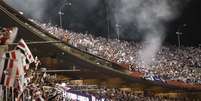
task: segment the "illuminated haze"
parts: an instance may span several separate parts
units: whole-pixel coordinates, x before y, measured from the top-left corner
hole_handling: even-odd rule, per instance
[[[26,14],[28,14],[33,18],[37,19],[41,19],[44,15],[43,16],[46,6],[46,0],[4,0],[5,2],[14,8],[20,11],[22,11]]]
[[[143,42],[143,46],[141,50],[139,50],[139,61],[142,61],[146,63],[144,64],[150,64],[155,56],[158,50],[159,50],[166,35],[166,29],[165,27],[167,22],[171,21],[179,15],[178,11],[181,3],[187,0],[108,0],[108,3],[112,1],[111,5],[112,4],[115,5],[113,12],[114,18],[115,21],[112,22],[117,22],[121,25],[125,25],[131,22],[135,23],[136,27],[139,32],[133,33],[134,34],[132,35],[142,33],[140,34],[144,35]],[[43,16],[46,6],[47,2],[49,2],[49,0],[6,0],[7,3],[16,9],[24,11],[25,13],[30,15],[34,18],[37,19],[41,19],[44,15]],[[82,5],[86,5],[84,6],[89,10],[93,10],[93,6],[94,7],[99,3],[98,0],[85,0],[83,1],[79,1]],[[80,12],[84,12],[80,8]],[[81,15],[86,14],[84,13],[80,13]],[[76,3],[78,3],[75,1],[71,1]],[[123,35],[124,33],[119,32]]]
[[[42,22],[48,18],[48,17],[52,19],[50,20],[57,20],[60,18],[55,19],[58,14],[59,10],[63,7],[63,11],[64,11],[70,8],[71,11],[76,13],[73,13],[80,18],[78,19],[84,19],[87,14],[92,11],[94,7],[96,7],[100,0],[4,0],[5,2],[14,8],[20,11],[23,11],[25,16],[28,17],[42,21]],[[71,3],[71,5],[65,5],[65,6],[63,5],[68,3]],[[64,16],[65,18],[65,15]]]
[[[125,25],[126,23],[133,22],[135,23],[137,28],[140,32],[144,34],[143,43],[142,41],[143,47],[139,51],[138,57],[139,62],[143,62],[146,66],[152,63],[152,59],[155,57],[157,52],[160,48],[166,35],[166,33],[165,24],[173,19],[178,16],[178,0],[120,0],[122,1],[118,3],[120,8],[116,8],[120,10],[116,10],[115,14],[116,22],[118,22]],[[137,33],[132,33],[135,34]]]

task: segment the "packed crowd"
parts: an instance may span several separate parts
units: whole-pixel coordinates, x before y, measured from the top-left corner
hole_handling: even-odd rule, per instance
[[[54,86],[43,86],[43,88],[41,91],[41,93],[44,99],[45,99],[48,101],[199,101],[199,99],[197,98],[190,99],[187,97],[177,96],[179,97],[163,96],[157,96],[149,94],[145,95],[145,93],[143,92],[134,91],[128,90],[124,90],[117,88],[112,88],[100,87],[93,90],[89,90],[83,89],[78,86],[74,86],[72,89],[70,86],[66,85],[67,86],[62,86],[62,84],[57,84]],[[80,89],[78,90],[74,91],[76,90],[74,89]],[[82,97],[82,98],[80,97],[81,95]]]
[[[117,88],[113,88],[99,87],[95,85],[85,85],[80,85],[74,84],[70,81],[65,83],[60,82],[56,80],[56,76],[45,73],[37,73],[31,70],[30,75],[32,75],[33,79],[30,85],[26,87],[27,90],[23,91],[26,93],[24,93],[26,97],[24,98],[26,101],[30,101],[30,99],[36,99],[39,101],[189,101],[189,98],[185,97],[179,97],[161,96],[157,96],[150,94],[145,95],[145,92],[134,91],[130,89],[129,90],[125,90]],[[190,99],[193,101],[199,101],[199,99],[194,98],[196,99]],[[48,81],[52,81],[51,83]]]
[[[143,94],[145,93],[141,93],[133,91],[127,91],[116,88],[111,88],[113,89],[106,89],[99,91],[96,95],[96,97],[100,99],[103,98],[104,98],[104,101],[189,101],[190,99],[189,98],[181,97],[160,96],[148,95]],[[194,98],[196,99],[191,99],[193,101],[199,100],[198,101],[200,100],[198,99]]]
[[[87,33],[83,34],[84,33],[79,33],[68,31],[52,25],[50,23],[48,24],[39,23],[39,22],[31,20],[32,21],[40,26],[44,29],[46,30],[54,36],[63,41],[68,41],[68,43],[82,50],[90,53],[97,56],[101,57],[110,61],[115,62],[119,64],[127,64],[131,65],[129,70],[133,70],[143,72],[145,73],[145,76],[156,75],[160,76],[162,78],[160,79],[169,80],[181,80],[188,83],[201,83],[201,73],[199,69],[200,67],[201,69],[201,48],[199,47],[183,47],[179,49],[175,46],[162,46],[157,53],[156,57],[151,58],[152,63],[148,65],[143,65],[143,61],[139,61],[139,50],[143,48],[143,44],[141,43],[132,41],[132,42],[125,41],[114,39],[107,39],[103,37],[96,37],[91,34]]]

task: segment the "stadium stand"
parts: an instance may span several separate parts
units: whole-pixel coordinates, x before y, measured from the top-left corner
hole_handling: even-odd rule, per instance
[[[175,46],[163,46],[157,54],[156,58],[153,58],[153,64],[147,65],[149,66],[143,64],[143,61],[138,60],[138,50],[144,46],[140,43],[134,42],[121,41],[116,39],[108,39],[101,37],[95,37],[90,34],[77,33],[62,29],[61,29],[50,24],[45,24],[35,21],[31,19],[27,19],[21,15],[15,10],[11,8],[7,5],[1,2],[0,10],[6,12],[7,15],[18,23],[25,28],[29,30],[35,34],[39,37],[46,40],[60,40],[64,42],[60,44],[52,44],[61,50],[65,52],[75,56],[78,61],[86,61],[82,63],[91,64],[95,67],[113,72],[124,77],[124,79],[130,79],[134,78],[140,79],[145,81],[149,80],[154,83],[159,81],[164,83],[168,86],[169,85],[179,88],[191,90],[201,90],[200,79],[200,72],[196,71],[201,65],[201,54],[200,56],[201,51],[200,47],[184,47],[178,50]],[[82,101],[92,101],[94,96],[96,100],[113,101],[172,101],[199,101],[199,99],[194,98],[190,99],[185,97],[177,98],[166,97],[156,96],[149,96],[153,94],[145,94],[139,94],[135,92],[129,91],[131,92],[121,90],[116,88],[111,89],[103,88],[96,88],[96,92],[84,91],[80,91],[84,94],[80,94],[80,92],[72,91],[77,88],[71,88],[72,90],[67,93],[63,91],[68,88],[64,88],[60,84],[50,87],[48,91],[53,91],[49,94],[41,91],[45,90],[38,89],[37,85],[30,85],[33,92],[38,92],[38,95],[33,95],[39,98],[42,96],[47,100],[59,101],[66,98],[66,101],[72,101],[76,99],[72,98],[65,97],[69,94],[74,94],[78,97],[85,99],[87,99]],[[52,77],[45,76],[43,81],[48,81]],[[46,80],[44,79],[49,78]]]

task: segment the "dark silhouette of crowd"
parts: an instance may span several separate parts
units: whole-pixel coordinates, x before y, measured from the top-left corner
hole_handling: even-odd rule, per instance
[[[127,91],[116,88],[99,88],[95,90],[97,91],[82,91],[82,89],[80,89],[79,93],[78,91],[77,94],[82,94],[90,96],[94,96],[95,100],[91,100],[94,101],[199,101],[199,99],[193,98],[194,99],[190,99],[187,97],[179,97],[163,96],[145,95],[143,94],[145,93],[137,93],[137,91]],[[55,101],[59,101],[65,99],[65,101],[77,101],[77,100],[72,98],[68,96],[68,94],[65,95],[63,90],[62,92],[62,89],[64,88],[55,87],[57,88],[51,88],[47,91],[51,94],[51,99],[50,101],[54,100]],[[69,93],[71,93],[71,91],[66,91]],[[76,93],[75,91],[74,94],[76,94]]]

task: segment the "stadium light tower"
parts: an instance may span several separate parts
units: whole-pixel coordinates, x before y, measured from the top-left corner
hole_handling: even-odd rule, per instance
[[[65,8],[63,7],[70,6],[73,4],[71,3],[66,0],[64,4],[60,7],[58,14],[59,14],[59,22],[61,29],[63,26],[62,17],[64,14],[65,13],[61,11]]]
[[[177,36],[178,44],[179,50],[181,46],[181,40],[180,35],[184,34],[181,32],[176,32]]]
[[[116,28],[117,39],[119,40],[120,34],[120,26],[117,22],[115,26]]]
[[[178,44],[178,48],[182,47],[181,46],[181,35],[185,34],[181,31],[183,30],[184,32],[184,28],[187,27],[187,24],[184,24],[178,28],[176,33],[177,35]]]

